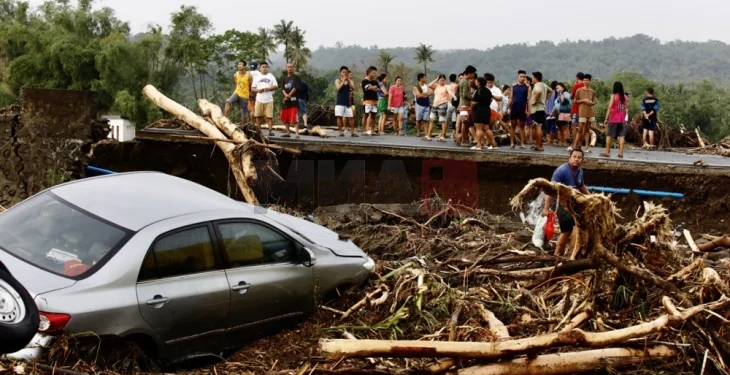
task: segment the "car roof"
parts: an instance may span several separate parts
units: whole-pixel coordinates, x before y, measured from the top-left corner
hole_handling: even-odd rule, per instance
[[[184,179],[157,172],[133,172],[129,173],[120,173],[84,179],[53,187],[50,191],[65,200],[78,207],[113,223],[131,230],[136,231],[156,222],[179,216],[225,209],[240,209],[247,212],[247,207],[230,198],[211,189]]]

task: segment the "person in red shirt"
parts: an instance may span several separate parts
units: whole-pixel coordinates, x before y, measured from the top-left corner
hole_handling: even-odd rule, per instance
[[[579,89],[584,87],[583,81],[584,77],[584,73],[578,72],[576,76],[576,80],[571,90],[570,98],[573,104],[571,112],[572,117],[571,132],[572,138],[575,139],[577,131],[579,120],[578,111],[579,113],[579,104],[575,102],[575,94]],[[572,146],[568,146],[568,152],[572,151]]]

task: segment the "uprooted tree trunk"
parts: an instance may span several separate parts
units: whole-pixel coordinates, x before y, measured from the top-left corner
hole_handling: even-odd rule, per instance
[[[602,194],[584,194],[570,187],[540,178],[531,180],[520,193],[513,198],[511,204],[516,209],[521,206],[523,198],[533,190],[539,190],[552,197],[573,216],[577,230],[577,239],[571,253],[571,258],[580,257],[597,257],[623,272],[627,273],[681,297],[686,296],[677,286],[661,278],[649,270],[640,266],[634,257],[626,250],[635,240],[648,238],[654,232],[659,244],[668,247],[671,240],[671,225],[666,210],[659,206],[649,205],[644,215],[632,224],[628,226],[617,225],[616,220],[618,213],[610,198]]]
[[[503,362],[480,366],[476,366],[460,370],[458,375],[531,375],[535,374],[550,375],[560,375],[602,370],[609,367],[615,369],[646,363],[651,361],[666,360],[679,354],[677,349],[663,345],[643,349],[625,348],[611,348],[595,350],[542,355],[532,358],[525,357]]]
[[[481,359],[497,359],[530,353],[551,348],[571,346],[581,347],[600,348],[616,345],[635,338],[644,337],[685,321],[702,311],[722,308],[730,305],[730,299],[724,296],[718,301],[693,307],[680,312],[672,303],[668,296],[662,300],[667,313],[650,322],[606,332],[588,332],[577,328],[533,337],[495,342],[450,342],[363,340],[320,340],[319,346],[322,352],[333,358],[368,357],[447,357]]]
[[[253,190],[250,186],[250,182],[255,182],[256,174],[250,158],[244,150],[243,145],[236,145],[227,141],[228,139],[217,127],[178,103],[170,99],[161,93],[152,85],[146,85],[143,90],[143,94],[161,108],[174,115],[203,133],[210,138],[221,139],[216,144],[223,152],[230,165],[232,172],[245,199],[248,203],[255,204],[259,203]],[[225,124],[220,117],[218,121]]]

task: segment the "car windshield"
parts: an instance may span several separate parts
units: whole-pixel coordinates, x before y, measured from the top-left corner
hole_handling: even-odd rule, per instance
[[[125,229],[114,226],[60,199],[48,191],[31,199],[0,215],[0,249],[38,267],[59,275],[74,279],[80,279],[93,273],[95,269],[101,267],[123,243],[129,233]]]

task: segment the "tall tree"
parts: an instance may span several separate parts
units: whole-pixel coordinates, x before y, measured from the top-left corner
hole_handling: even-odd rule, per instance
[[[269,61],[269,54],[275,52],[278,45],[272,32],[265,28],[259,26],[257,37],[256,50],[257,56],[263,60],[261,61]]]
[[[388,74],[389,68],[392,62],[396,56],[392,55],[386,51],[382,50],[381,50],[379,54],[378,61],[378,65],[382,66],[383,70],[385,74]]]
[[[433,56],[435,52],[431,45],[426,45],[422,43],[416,48],[416,54],[415,59],[419,64],[423,64],[424,68],[424,73],[427,73],[427,66],[429,62],[434,62]]]
[[[293,21],[287,21],[282,19],[279,24],[274,26],[274,36],[277,42],[284,45],[284,55],[287,63],[291,62],[290,61],[291,52],[290,50],[291,40],[294,28],[293,27]]]
[[[208,40],[212,27],[210,20],[204,15],[198,12],[197,7],[182,5],[179,11],[172,14],[171,23],[172,24],[166,53],[175,58],[184,69],[191,80],[199,85],[197,89],[194,83],[193,88],[196,101],[201,97],[207,97],[205,83],[207,68],[214,51],[212,43]]]
[[[306,67],[309,58],[311,58],[312,54],[310,49],[306,47],[306,42],[305,37],[306,31],[301,30],[297,27],[295,27],[292,32],[290,40],[290,56],[285,56],[287,61],[293,63],[296,70],[298,71]]]

